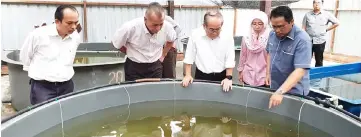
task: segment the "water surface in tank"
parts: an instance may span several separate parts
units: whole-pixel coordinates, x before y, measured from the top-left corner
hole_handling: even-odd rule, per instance
[[[113,62],[120,62],[125,61],[125,54],[122,53],[117,51],[77,51],[74,61],[74,64],[97,64]],[[11,60],[16,61],[20,61],[19,57],[20,51],[18,50],[16,50],[7,55],[7,57]]]
[[[105,52],[99,51],[101,52],[77,52],[76,57],[74,60],[74,64],[98,64],[114,62],[120,62],[124,61],[125,57],[125,55],[118,52]]]
[[[263,110],[236,105],[226,104],[217,102],[203,101],[152,101],[150,102],[138,103],[109,108],[80,116],[64,122],[63,125],[59,124],[40,134],[37,137],[119,137],[223,137],[313,137],[331,137],[331,135],[298,121],[273,113],[267,112]],[[61,113],[66,114],[66,112]]]

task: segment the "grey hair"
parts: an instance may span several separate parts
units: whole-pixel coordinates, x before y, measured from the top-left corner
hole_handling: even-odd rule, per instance
[[[164,8],[157,2],[151,2],[148,6],[146,12],[146,16],[147,16],[153,13],[157,15],[159,17],[163,17],[165,14]]]
[[[209,16],[210,17],[216,17],[222,20],[222,25],[223,23],[224,19],[223,21],[223,16],[219,10],[210,10],[212,11],[208,11],[205,13],[203,22],[206,26],[207,24]]]

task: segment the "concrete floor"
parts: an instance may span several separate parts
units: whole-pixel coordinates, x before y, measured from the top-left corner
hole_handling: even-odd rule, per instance
[[[5,76],[1,76],[1,98],[2,102],[6,101],[10,101],[11,99],[11,94],[9,92],[9,76],[7,75],[3,75]],[[13,108],[10,103],[2,103],[1,108],[1,119],[5,118],[12,115],[16,113],[16,112]]]

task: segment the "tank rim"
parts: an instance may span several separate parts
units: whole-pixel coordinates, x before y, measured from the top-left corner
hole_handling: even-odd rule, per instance
[[[72,92],[72,93],[57,97],[46,101],[21,110],[17,113],[4,119],[2,119],[1,124],[4,124],[11,120],[20,116],[25,113],[41,107],[51,103],[53,103],[58,100],[76,95],[85,93],[89,93],[95,90],[113,86],[126,85],[134,84],[139,83],[148,83],[155,82],[159,83],[168,82],[180,82],[183,80],[179,79],[171,79],[167,78],[165,79],[150,79],[142,81],[143,80],[137,81],[139,80],[133,81],[128,81],[100,86],[90,88],[81,90],[76,92]],[[361,126],[361,118],[358,117],[350,113],[331,104],[325,104],[325,102],[321,102],[318,100],[314,98],[308,96],[298,95],[299,94],[286,93],[286,96],[283,96],[288,98],[295,99],[294,97],[299,97],[307,100],[313,102],[317,103],[317,102],[323,105],[326,105],[331,108],[335,109],[336,112],[339,112],[345,115],[345,117],[349,117],[351,119],[355,122],[359,123]],[[247,85],[235,84],[231,84],[234,86],[241,87],[245,87],[263,90],[264,91],[273,92],[276,91],[268,88],[260,87],[255,87]],[[199,80],[194,80],[193,83],[214,84],[219,84],[221,83],[217,81]],[[327,108],[321,107],[325,110]],[[319,105],[314,104],[318,107]]]

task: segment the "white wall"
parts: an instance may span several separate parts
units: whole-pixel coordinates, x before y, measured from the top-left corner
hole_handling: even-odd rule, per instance
[[[40,24],[43,20],[50,24],[53,20],[53,16],[56,6],[54,5],[32,5],[4,4],[2,2],[1,9],[2,14],[1,19],[2,23],[1,24],[2,29],[1,42],[2,49],[19,49],[25,38],[28,33],[33,30],[34,24]],[[125,22],[134,18],[142,16],[144,13],[145,9],[141,7],[99,6],[87,6],[88,28],[88,42],[109,42],[115,30]],[[334,52],[350,55],[361,56],[361,24],[361,0],[340,0],[340,9],[338,17],[341,23],[336,32]],[[188,36],[191,30],[202,25],[203,15],[209,9],[199,8],[175,8],[175,19],[185,31]],[[302,26],[301,24],[304,14],[312,9],[312,0],[301,0],[301,1],[288,5],[293,9],[296,25]],[[236,35],[241,36],[246,35],[249,29],[248,20],[254,10],[244,9],[238,9]],[[233,33],[234,19],[234,9],[221,9],[225,20],[223,31],[229,33]],[[213,5],[207,0],[200,0],[196,1],[188,0],[176,0],[175,5],[187,5],[196,4]],[[335,5],[334,0],[325,0],[324,8],[333,13],[333,10]],[[130,2],[135,3],[150,3],[146,0],[106,0],[109,2],[122,2],[126,3]],[[79,5],[78,9],[80,13],[80,22],[82,23],[83,10]],[[153,0],[161,3],[162,4],[166,4],[166,0]],[[342,9],[354,9],[359,11],[342,11]],[[326,50],[329,50],[330,41],[327,44]],[[79,2],[82,0],[66,0]],[[100,1],[98,0],[87,0],[90,1]],[[329,33],[329,37],[331,37],[331,33]],[[65,1],[63,0],[55,0],[58,1]]]
[[[339,7],[340,11],[338,13],[338,18],[340,22],[340,26],[336,30],[334,45],[334,53],[338,53],[347,55],[360,56],[361,58],[361,24],[361,0],[339,0]],[[293,10],[295,21],[297,25],[301,25],[304,14],[312,9],[312,0],[301,0],[300,2],[294,3],[289,5]],[[334,14],[335,0],[324,0],[324,6],[323,4],[324,9]],[[326,51],[330,51],[330,47],[332,31],[328,32],[328,40],[326,46]],[[305,9],[299,9],[302,8],[309,8],[309,10]],[[356,11],[344,11],[347,10],[351,10],[351,9]]]

